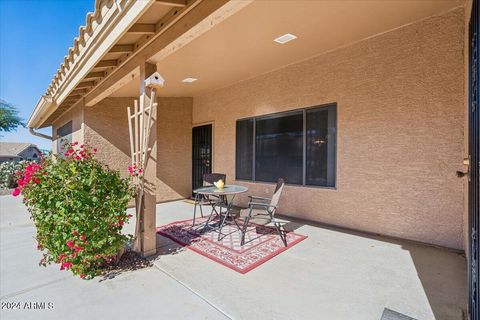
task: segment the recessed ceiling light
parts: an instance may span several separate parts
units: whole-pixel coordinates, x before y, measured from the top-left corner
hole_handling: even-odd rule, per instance
[[[184,83],[191,83],[197,81],[198,79],[190,77],[186,78],[181,81]]]
[[[280,44],[284,44],[297,38],[295,35],[288,33],[285,34],[274,39],[274,41]]]

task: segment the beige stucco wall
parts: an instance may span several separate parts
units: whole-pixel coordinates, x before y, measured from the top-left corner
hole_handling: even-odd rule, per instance
[[[463,182],[455,176],[455,171],[462,168],[464,121],[464,9],[458,9],[441,16],[437,16],[313,58],[255,78],[194,98],[193,123],[214,122],[214,171],[227,173],[230,182],[235,175],[235,121],[240,118],[335,102],[337,103],[338,122],[337,189],[329,189],[287,186],[280,202],[280,213],[331,224],[460,249],[464,247],[463,220]],[[273,185],[236,181],[250,188],[249,194],[263,195],[272,192]]]
[[[158,101],[158,109],[157,113],[160,124],[157,128],[158,146],[157,176],[162,180],[158,185],[157,192],[157,199],[169,200],[189,197],[191,194],[191,177],[192,163],[191,146],[192,106],[193,102],[192,98],[160,98]]]
[[[473,3],[473,0],[466,0],[465,7],[464,23],[465,27],[464,44],[464,52],[465,56],[464,63],[465,72],[464,81],[464,108],[465,112],[464,143],[464,158],[468,158],[469,151],[468,148],[469,140],[468,142],[469,134],[468,122],[469,114],[469,58],[470,51],[469,30],[469,25]],[[468,246],[469,231],[469,227],[468,220],[469,222],[468,186],[469,183],[467,177],[463,178],[464,196],[464,210],[463,214],[464,228],[464,244],[465,250],[468,255],[469,244]],[[463,167],[464,173],[467,169],[467,165]]]
[[[190,194],[191,148],[191,128],[192,98],[158,98],[158,111],[157,137],[158,141],[157,166],[157,202],[170,201],[186,197]],[[98,149],[97,157],[113,169],[121,171],[124,176],[128,175],[127,169],[130,164],[130,149],[127,116],[127,106],[133,106],[134,98],[106,98],[93,107],[85,107],[84,112],[84,122],[85,142]]]

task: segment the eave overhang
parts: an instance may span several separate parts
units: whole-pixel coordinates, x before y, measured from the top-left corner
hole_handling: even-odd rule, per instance
[[[57,107],[57,105],[51,96],[42,95],[38,101],[28,121],[27,126],[29,128],[33,128],[37,129],[41,127],[45,120],[54,112]]]
[[[44,123],[53,115],[62,113],[80,100],[81,96],[75,95],[68,103],[64,103],[70,95],[83,80],[90,71],[115,44],[126,31],[137,20],[139,16],[153,4],[156,0],[95,0],[95,12],[87,14],[85,26],[80,27],[79,36],[74,39],[74,43],[54,77],[45,93],[40,99],[30,117],[27,126],[35,129],[50,125],[52,123]],[[63,110],[56,110],[59,106]]]
[[[74,44],[44,95],[56,103],[47,108],[38,103],[29,121],[29,126],[36,129],[51,125],[65,112],[78,106],[87,107],[94,105],[114,91],[126,79],[131,79],[140,65],[146,62],[155,54],[167,50],[170,54],[229,16],[249,4],[252,0],[117,0],[96,0],[95,13],[87,15],[87,26],[80,28],[80,36],[74,40]]]

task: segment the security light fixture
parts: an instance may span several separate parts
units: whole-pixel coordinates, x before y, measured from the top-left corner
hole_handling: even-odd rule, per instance
[[[274,39],[274,41],[280,44],[284,44],[297,38],[298,37],[294,35],[289,33],[287,33]]]
[[[197,81],[198,79],[190,77],[186,78],[181,81],[184,83],[191,83]]]

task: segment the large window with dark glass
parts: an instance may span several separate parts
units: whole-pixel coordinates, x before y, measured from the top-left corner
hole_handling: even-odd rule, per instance
[[[236,179],[264,182],[276,182],[278,178],[282,178],[289,184],[313,186],[335,187],[336,180],[336,105],[331,105],[314,107],[252,118],[238,120],[236,124]]]
[[[65,142],[71,143],[72,141],[72,121],[69,121],[69,122],[62,126],[58,128],[56,133],[57,143],[57,153],[59,154],[63,154],[62,150],[62,146],[66,143]]]
[[[254,146],[253,137],[253,119],[249,119],[242,121],[237,121],[236,126],[236,178],[243,180],[252,180],[253,164],[253,144]]]

